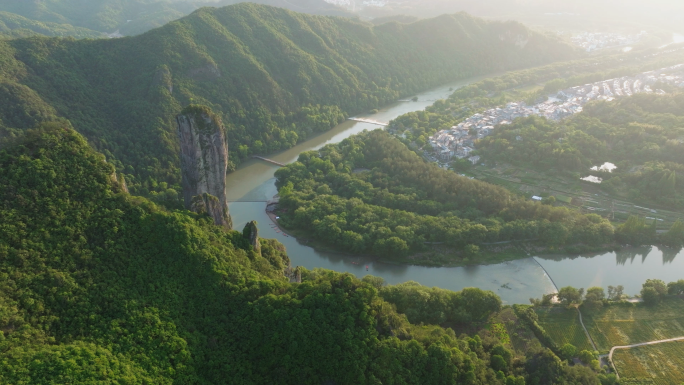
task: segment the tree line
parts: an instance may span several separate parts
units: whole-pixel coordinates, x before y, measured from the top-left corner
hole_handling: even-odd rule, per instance
[[[482,339],[477,335],[458,335],[436,322],[484,322],[501,307],[501,300],[493,293],[471,288],[455,293],[408,284],[393,288],[370,276],[361,280],[347,273],[299,268],[302,283],[290,283],[283,271],[291,267],[283,245],[274,240],[261,240],[261,252],[257,253],[242,233],[215,227],[209,217],[182,210],[168,210],[142,197],[127,194],[113,177],[115,168],[66,123],[47,124],[0,143],[0,367],[0,382],[13,384],[90,383],[207,383],[362,384],[401,383],[522,385],[535,382],[553,364],[556,384],[584,383],[579,377],[598,381],[591,371],[569,368],[545,349],[529,350],[530,359],[516,358],[511,349],[494,338]]]
[[[280,221],[284,226],[306,230],[312,237],[347,251],[387,256],[404,256],[424,249],[426,243],[442,243],[459,248],[486,243],[521,240],[536,241],[549,246],[560,246],[575,243],[599,245],[614,241],[614,228],[607,220],[597,215],[583,215],[570,209],[531,202],[500,187],[463,177],[425,161],[383,130],[376,130],[351,137],[336,145],[329,145],[317,152],[302,153],[296,162],[278,170],[276,174],[282,212]]]
[[[617,286],[608,286],[607,294],[603,288],[597,286],[588,288],[586,291],[582,288],[578,289],[571,286],[560,288],[557,293],[544,295],[541,299],[530,298],[530,302],[536,306],[548,306],[553,304],[554,299],[564,306],[580,305],[593,310],[599,309],[612,302],[619,302],[629,298],[624,292],[624,288],[621,284]],[[642,286],[639,296],[646,305],[655,305],[668,296],[679,296],[684,295],[684,279],[671,282],[666,284],[663,280],[655,279],[648,279]]]
[[[357,20],[299,14],[284,9],[248,3],[242,3],[222,8],[202,8],[188,16],[142,35],[121,39],[88,40],[33,38],[0,41],[0,101],[0,132],[10,135],[15,131],[35,127],[37,122],[65,118],[124,175],[131,191],[137,194],[171,196],[168,188],[177,191],[180,180],[178,146],[174,116],[187,104],[204,104],[217,112],[225,123],[233,168],[251,155],[269,153],[288,148],[343,121],[347,116],[370,110],[438,84],[487,72],[539,64],[570,57],[575,54],[566,46],[514,23],[488,22],[461,14],[401,25],[393,23],[377,26]],[[529,34],[530,43],[523,49],[498,38],[506,30]],[[440,44],[422,44],[440,37]]]

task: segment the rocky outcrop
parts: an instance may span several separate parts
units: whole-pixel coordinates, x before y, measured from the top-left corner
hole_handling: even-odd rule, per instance
[[[161,86],[165,88],[169,93],[173,93],[173,81],[170,69],[166,65],[162,65],[154,72],[153,86]]]
[[[206,209],[207,213],[215,219],[215,223],[232,229],[232,221],[229,214],[226,196],[226,176],[228,161],[228,150],[224,127],[219,117],[214,114],[208,107],[191,105],[183,110],[177,117],[178,130],[180,149],[183,196],[186,208],[192,209],[193,197],[202,196],[202,201],[209,202],[203,195],[207,194],[216,198],[217,202],[211,201],[211,209]],[[216,220],[223,217],[221,221]]]
[[[232,224],[227,208],[225,210],[218,198],[208,193],[204,193],[200,195],[194,196],[191,201],[190,210],[199,214],[206,214],[214,220],[214,224],[230,229]]]
[[[119,185],[123,192],[128,193],[130,193],[129,192],[126,181],[124,175],[120,173],[119,175],[118,173],[118,181]]]
[[[288,278],[290,283],[302,283],[301,270],[299,266],[295,268],[288,267],[283,274]]]
[[[208,81],[215,80],[222,77],[221,72],[215,63],[208,63],[208,64],[198,67],[189,70],[188,76],[194,80],[201,81]]]
[[[256,221],[251,221],[246,224],[243,230],[243,236],[250,244],[253,248],[256,253],[261,254],[261,246],[259,241],[257,223]]]

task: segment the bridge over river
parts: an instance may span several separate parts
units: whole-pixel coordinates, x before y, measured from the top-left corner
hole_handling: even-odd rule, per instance
[[[351,117],[353,118],[348,118],[348,120],[366,123],[372,124],[380,126],[386,126],[389,124],[388,123],[375,120],[371,119],[359,118]]]
[[[287,166],[284,164],[271,159],[266,158],[259,156],[253,156],[253,158],[259,159],[265,161],[282,167]]]

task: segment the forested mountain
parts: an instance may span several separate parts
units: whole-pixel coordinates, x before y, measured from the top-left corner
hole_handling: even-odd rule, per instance
[[[5,12],[0,11],[0,38],[15,38],[26,37],[35,35],[56,36],[63,36],[61,37],[72,36],[78,38],[94,38],[105,37],[102,33],[84,28],[71,26],[73,25],[47,22],[42,22],[31,20],[13,13]]]
[[[420,17],[433,17],[443,13],[466,12],[478,17],[503,20],[514,20],[533,26],[555,31],[627,31],[634,33],[644,30],[651,35],[657,35],[661,32],[663,38],[671,38],[671,33],[680,31],[684,6],[680,0],[654,0],[646,4],[641,0],[586,0],[564,1],[530,0],[384,0],[385,5],[381,7],[366,5],[361,1],[356,1],[355,12],[365,17],[386,17],[396,15],[408,15]],[[669,40],[663,40],[661,44],[669,43]]]
[[[448,80],[568,58],[575,52],[555,39],[529,30],[517,23],[486,22],[463,14],[447,15],[410,24],[387,23],[377,27],[349,19],[298,14],[279,8],[245,3],[218,9],[204,8],[183,19],[136,37],[106,40],[47,39],[37,37],[0,42],[0,128],[9,135],[43,121],[66,117],[126,178],[133,193],[178,185],[180,175],[175,122],[172,117],[186,104],[199,103],[207,105],[220,114],[227,128],[233,164],[255,153],[265,153],[289,147],[314,133],[329,129],[350,114],[370,109]]]
[[[185,16],[197,9],[206,6],[220,7],[242,2],[238,0],[65,0],[27,1],[0,0],[0,11],[5,11],[20,15],[35,22],[70,25],[76,26],[69,35],[77,38],[91,36],[83,36],[82,28],[103,33],[116,33],[127,36],[139,34]],[[354,14],[322,0],[255,0],[254,3],[266,4],[305,13],[335,16],[355,17]],[[52,36],[51,32],[42,34]]]
[[[281,244],[274,240],[261,240],[261,252],[256,252],[242,233],[214,226],[210,218],[187,212],[170,212],[143,198],[127,195],[113,177],[114,168],[65,123],[49,123],[0,145],[0,375],[1,384],[106,383],[133,384],[324,384],[463,384],[522,385],[526,383],[599,384],[596,375],[586,367],[569,368],[550,351],[538,345],[516,355],[494,335],[483,341],[478,335],[457,337],[453,331],[435,325],[415,326],[393,309],[402,309],[416,322],[484,322],[502,306],[497,295],[472,288],[456,293],[409,284],[389,288],[373,277],[360,281],[351,275],[319,270],[299,270],[302,283],[290,283],[283,273],[289,262]]]
[[[67,24],[100,32],[113,32],[126,24],[128,20],[135,19],[137,24],[145,21],[162,25],[169,21],[179,18],[193,11],[198,6],[190,1],[156,0],[55,0],[33,1],[0,0],[0,10],[17,14],[32,20],[52,23]]]

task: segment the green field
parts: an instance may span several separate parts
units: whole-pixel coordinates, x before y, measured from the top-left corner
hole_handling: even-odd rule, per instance
[[[601,190],[593,183],[583,182],[567,177],[538,171],[531,167],[526,168],[507,164],[498,164],[494,167],[479,165],[469,170],[469,174],[480,180],[499,185],[515,192],[520,192],[528,196],[535,195],[543,196],[552,195],[556,197],[557,204],[562,204],[575,208],[580,207],[583,212],[609,216],[619,222],[627,219],[629,215],[656,217],[660,220],[657,223],[658,229],[668,229],[676,220],[684,220],[684,216],[680,210],[667,209],[654,203],[633,202],[624,196],[610,195]],[[657,209],[655,213],[641,206],[648,206],[653,209]],[[572,204],[574,198],[578,206]]]
[[[519,319],[511,307],[502,310],[489,320],[493,324],[503,325],[506,331],[506,335],[511,346],[518,354],[523,355],[528,351],[532,349],[536,349],[536,346],[540,346],[540,343],[533,333],[523,320]],[[501,336],[500,334],[496,336],[501,340]],[[489,329],[491,333],[491,326]]]
[[[595,312],[583,310],[584,322],[599,351],[606,352],[614,346],[620,346],[638,343],[684,336],[684,301],[680,299],[669,299],[656,306],[652,307],[641,304],[633,306],[618,305],[610,306]]]
[[[593,348],[580,324],[578,314],[575,309],[567,309],[560,307],[554,307],[550,308],[534,308],[539,318],[538,322],[542,328],[544,328],[558,346],[562,346],[567,343],[572,344],[580,350],[588,350],[593,351]]]
[[[613,360],[619,373],[622,384],[636,384],[675,385],[684,383],[684,342],[669,342],[664,344],[650,345],[615,351],[613,356]]]

